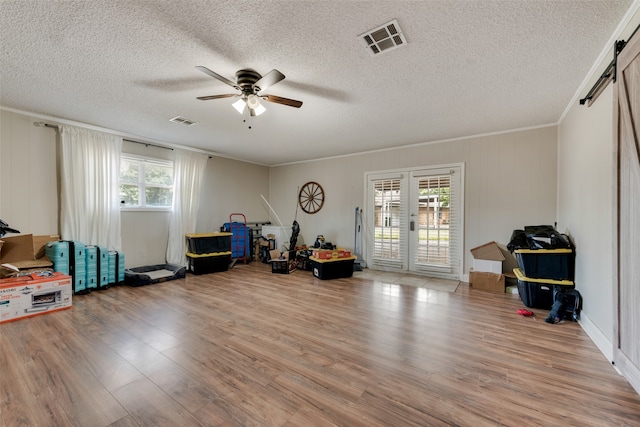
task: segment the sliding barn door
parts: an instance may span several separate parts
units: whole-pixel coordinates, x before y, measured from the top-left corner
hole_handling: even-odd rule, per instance
[[[614,321],[614,329],[616,344],[614,351],[614,363],[635,388],[640,391],[640,219],[640,145],[639,141],[640,125],[640,37],[635,37],[628,44],[618,58],[618,68],[614,99],[614,124],[616,132],[616,177],[614,181],[616,186],[615,240],[614,281],[616,311]]]

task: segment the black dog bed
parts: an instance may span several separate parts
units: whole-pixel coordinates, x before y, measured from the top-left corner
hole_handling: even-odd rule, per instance
[[[185,278],[186,272],[186,267],[184,267],[168,264],[160,264],[158,265],[136,267],[125,270],[125,284],[132,286],[140,286],[152,284],[183,278]]]

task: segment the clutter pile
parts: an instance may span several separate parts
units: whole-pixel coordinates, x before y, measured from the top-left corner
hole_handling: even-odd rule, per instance
[[[574,280],[575,262],[575,247],[568,236],[557,231],[554,226],[545,225],[527,226],[522,230],[514,230],[507,248],[515,254],[518,266],[514,271],[518,281],[518,292],[522,301],[527,307],[551,310],[545,322],[554,324],[560,323],[565,319],[578,320],[582,304],[580,293],[575,288]]]

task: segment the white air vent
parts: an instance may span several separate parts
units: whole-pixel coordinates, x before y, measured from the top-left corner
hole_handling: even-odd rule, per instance
[[[358,37],[363,39],[369,52],[372,56],[392,50],[407,44],[406,40],[396,19],[381,26],[367,32]]]
[[[175,123],[182,124],[187,126],[191,126],[195,124],[197,124],[197,122],[191,120],[181,116],[177,116],[171,119],[170,120],[170,121]]]

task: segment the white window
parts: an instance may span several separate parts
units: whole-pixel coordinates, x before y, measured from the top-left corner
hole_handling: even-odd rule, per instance
[[[167,210],[172,208],[173,202],[173,163],[170,161],[124,155],[121,156],[120,181],[121,207],[127,209]]]

